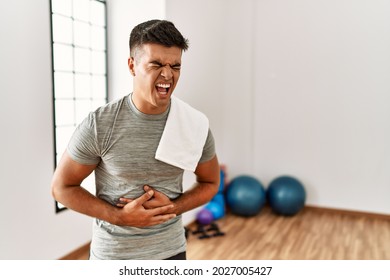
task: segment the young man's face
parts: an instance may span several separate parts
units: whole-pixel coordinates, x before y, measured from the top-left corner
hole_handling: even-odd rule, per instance
[[[167,47],[157,44],[145,44],[135,51],[134,57],[130,57],[128,61],[130,71],[134,77],[134,82],[133,101],[138,109],[145,114],[159,114],[164,112],[168,107],[170,102],[170,98],[177,83],[180,75],[182,50],[177,47]]]

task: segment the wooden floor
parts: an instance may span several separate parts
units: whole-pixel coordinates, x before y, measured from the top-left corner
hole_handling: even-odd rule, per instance
[[[199,240],[197,235],[190,234],[188,241],[188,249],[187,253],[188,259],[197,260],[214,260],[218,259],[225,260],[261,259],[274,260],[378,260],[383,259],[390,260],[390,219],[366,215],[353,215],[340,212],[324,211],[313,208],[306,208],[293,217],[283,217],[273,214],[269,208],[264,208],[258,216],[247,218],[230,215],[216,222],[221,230],[225,232],[225,236]],[[191,229],[197,229],[194,224]]]
[[[202,239],[198,239],[198,235],[189,234],[188,239],[187,258],[191,260],[246,260],[253,259],[282,260],[390,260],[390,218],[363,214],[359,215],[334,211],[329,211],[313,208],[306,208],[293,217],[285,217],[274,215],[269,208],[265,208],[255,217],[246,218],[233,215],[228,215],[216,222],[225,236]],[[88,258],[88,245],[61,259],[76,259],[80,260]],[[189,228],[194,231],[197,225],[193,224]]]
[[[62,260],[88,260],[89,258],[89,254],[90,244],[88,243],[72,252],[69,254],[59,259]]]

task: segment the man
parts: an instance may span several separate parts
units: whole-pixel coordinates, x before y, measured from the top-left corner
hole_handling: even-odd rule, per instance
[[[196,182],[192,188],[184,192],[182,188],[183,168],[156,159],[156,152],[168,123],[174,99],[172,95],[180,75],[182,52],[188,49],[188,42],[170,21],[152,20],[140,24],[133,29],[130,36],[130,57],[128,61],[129,68],[134,80],[133,92],[94,111],[80,124],[74,133],[53,176],[52,185],[52,193],[55,199],[67,207],[76,211],[94,218],[90,259],[186,259],[186,245],[184,229],[180,215],[207,202],[218,192],[219,178],[219,164],[216,156],[213,137],[208,127],[202,143],[199,158],[195,166]],[[82,181],[95,170],[96,197],[81,187]]]

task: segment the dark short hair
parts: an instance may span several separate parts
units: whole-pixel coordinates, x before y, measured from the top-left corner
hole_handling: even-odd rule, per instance
[[[186,51],[188,48],[188,40],[181,35],[183,34],[180,33],[172,22],[165,20],[151,20],[141,23],[134,27],[131,32],[129,41],[130,53],[131,56],[134,56],[134,51],[139,47],[145,44],[154,43],[169,47],[175,46],[180,48],[181,50]]]

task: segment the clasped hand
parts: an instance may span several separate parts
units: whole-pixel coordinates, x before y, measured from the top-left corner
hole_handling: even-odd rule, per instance
[[[163,223],[177,216],[173,212],[174,206],[169,198],[164,194],[155,190],[149,186],[144,186],[145,193],[139,197],[134,199],[124,198],[120,198],[117,206],[121,208],[121,218],[120,225],[139,227],[144,227],[151,226]]]

